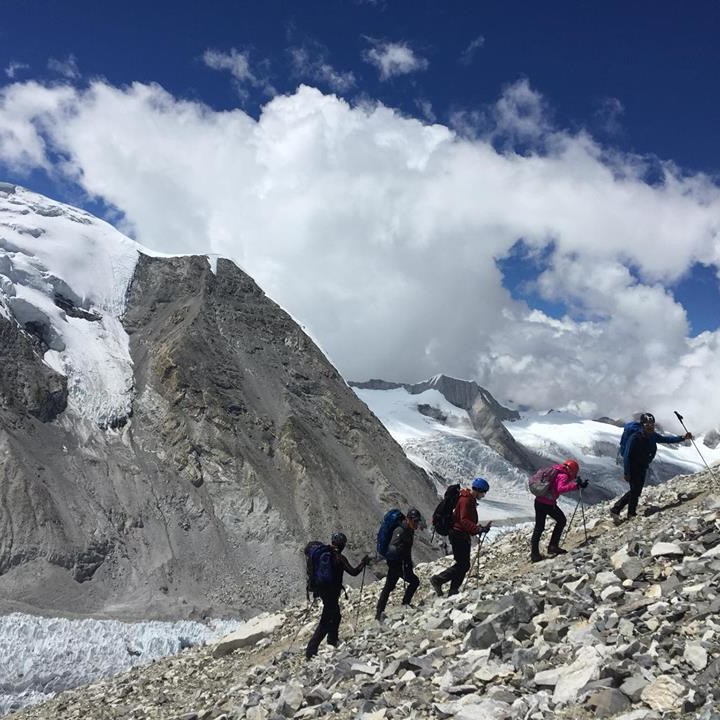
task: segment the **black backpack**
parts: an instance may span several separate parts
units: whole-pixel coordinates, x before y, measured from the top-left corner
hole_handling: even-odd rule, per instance
[[[453,515],[460,493],[460,484],[454,484],[447,488],[443,498],[439,503],[433,513],[432,522],[435,532],[439,535],[444,536],[448,535],[452,526],[452,521]]]
[[[306,592],[308,599],[311,592],[316,598],[321,589],[331,585],[335,579],[336,573],[334,566],[332,546],[323,543],[319,541],[311,541],[304,547],[304,553],[306,560]]]

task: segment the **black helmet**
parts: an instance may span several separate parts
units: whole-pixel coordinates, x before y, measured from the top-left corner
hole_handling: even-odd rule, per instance
[[[342,532],[337,532],[332,535],[331,544],[338,548],[339,551],[342,551],[345,547],[347,543],[347,539],[346,535]]]
[[[640,418],[641,425],[655,425],[655,418],[653,414],[649,413],[643,413]]]
[[[414,520],[419,523],[423,522],[422,521],[422,516],[420,512],[416,508],[412,508],[408,510],[407,517],[409,519]]]

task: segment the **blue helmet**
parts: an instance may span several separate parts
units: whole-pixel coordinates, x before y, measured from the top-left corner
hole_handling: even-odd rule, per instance
[[[489,492],[489,484],[483,477],[478,477],[473,480],[472,485],[472,489],[485,493]]]

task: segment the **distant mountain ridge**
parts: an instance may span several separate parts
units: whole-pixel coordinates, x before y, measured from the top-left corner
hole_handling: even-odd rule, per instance
[[[371,552],[379,518],[391,505],[416,505],[427,515],[437,498],[428,476],[411,462],[300,327],[231,261],[200,256],[153,257],[105,223],[81,211],[5,183],[0,185],[0,480],[0,608],[149,618],[232,613],[249,615],[260,609],[276,608],[303,592],[302,545],[312,537],[326,538],[341,526],[358,552]]]
[[[557,410],[541,412],[524,409],[522,414],[502,407],[487,390],[472,382],[439,375],[426,381],[412,384],[373,380],[363,383],[351,383],[358,394],[383,422],[413,460],[427,470],[440,490],[453,482],[468,483],[475,475],[482,475],[490,481],[491,491],[482,503],[482,512],[496,523],[511,524],[533,519],[533,497],[527,489],[528,474],[536,468],[571,457],[580,463],[582,476],[591,482],[582,497],[591,503],[623,494],[627,487],[616,459],[623,422],[605,418],[590,420]],[[683,444],[661,445],[648,474],[647,485],[660,483],[679,474],[699,471],[704,465],[695,447],[687,441]],[[711,464],[720,462],[716,434],[711,432],[697,438],[697,444],[705,448],[702,453]],[[574,496],[559,501],[571,507]]]
[[[481,439],[509,462],[522,469],[531,470],[537,465],[532,458],[513,438],[503,424],[504,421],[520,419],[520,414],[516,411],[502,406],[487,389],[479,386],[476,382],[458,379],[443,374],[439,374],[429,379],[415,383],[394,383],[376,379],[363,382],[352,381],[348,384],[359,389],[384,390],[403,388],[412,395],[420,394],[430,389],[438,390],[452,405],[467,411],[472,424]]]

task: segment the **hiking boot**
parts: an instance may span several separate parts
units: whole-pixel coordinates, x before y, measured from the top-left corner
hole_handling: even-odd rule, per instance
[[[545,560],[545,556],[539,553],[532,553],[531,556],[531,561],[532,563],[536,563]]]
[[[617,512],[611,511],[610,514],[611,519],[615,526],[621,524],[622,520],[619,513]]]
[[[435,577],[430,577],[430,583],[435,592],[437,596],[441,597],[443,596],[442,583],[439,579]]]
[[[549,555],[561,555],[568,554],[566,550],[558,546],[550,545],[547,551]]]
[[[385,617],[385,615],[383,612],[377,611],[375,615],[375,620],[379,622],[382,622]]]

